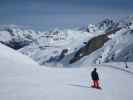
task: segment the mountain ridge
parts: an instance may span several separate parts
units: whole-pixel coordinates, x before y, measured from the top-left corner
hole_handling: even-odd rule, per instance
[[[81,48],[87,47],[86,51],[87,55],[86,54],[82,57],[86,56],[90,56],[88,54],[89,47],[87,45],[91,40],[95,41],[94,37],[95,38],[97,38],[96,41],[98,41],[100,40],[96,37],[107,35],[107,39],[108,37],[110,42],[118,34],[120,34],[119,37],[123,37],[124,34],[127,34],[127,41],[131,35],[133,27],[132,22],[133,24],[133,19],[132,17],[128,17],[124,19],[117,22],[115,22],[111,19],[109,19],[107,18],[100,22],[94,25],[89,25],[84,29],[67,29],[61,30],[56,28],[56,29],[46,32],[38,32],[31,30],[22,29],[16,26],[7,26],[0,30],[0,42],[10,47],[19,51],[24,54],[29,56],[30,57],[34,60],[38,62],[39,64],[44,65],[48,63],[54,63],[56,64],[61,63],[62,65],[62,61],[61,60],[66,59],[67,59],[67,55],[73,55],[73,56],[69,57],[70,63],[72,59],[77,59],[73,57],[75,56],[73,54],[77,55]],[[102,43],[102,46],[100,46],[96,49],[94,49],[94,46],[98,44],[100,42],[95,42],[95,44],[90,44],[93,46],[94,52],[93,50],[90,52],[94,53],[99,49],[106,48],[105,45],[106,45],[106,41]],[[100,62],[102,62],[100,63],[110,61],[112,60],[109,58],[105,58],[110,60],[103,60],[101,61],[104,57],[103,58],[104,53],[100,55],[102,58],[97,57],[94,59],[101,59],[98,61],[93,61],[93,63]],[[119,40],[120,44],[122,41],[123,40]],[[68,51],[64,53],[63,52],[63,51]],[[109,56],[107,53],[106,56]],[[116,38],[115,42],[117,40]],[[129,41],[129,42],[133,43],[130,41]],[[83,52],[85,52],[84,49]]]

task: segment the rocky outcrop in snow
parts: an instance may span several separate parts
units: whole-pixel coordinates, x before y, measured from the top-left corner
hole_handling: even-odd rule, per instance
[[[17,26],[12,25],[10,26],[4,26],[0,28],[0,42],[12,48],[17,50],[23,47],[29,45],[33,40],[34,42],[35,36],[36,38],[37,33],[32,30],[28,30],[22,29]]]
[[[102,35],[95,37],[88,41],[88,43],[83,47],[78,50],[74,56],[70,61],[70,64],[76,62],[76,61],[81,59],[81,58],[90,54],[96,50],[102,47],[106,41],[107,42],[109,40],[108,36],[105,34],[103,35]]]
[[[32,30],[23,29],[16,26],[12,26],[4,27],[0,28],[0,42],[9,46],[17,50],[26,55],[27,55],[39,63],[39,64],[44,65],[47,63],[61,64],[66,65],[64,64],[83,62],[89,59],[88,63],[99,63],[113,61],[125,61],[125,58],[129,60],[129,61],[133,61],[132,46],[132,38],[131,40],[133,29],[133,17],[128,17],[124,19],[116,22],[112,20],[108,19],[106,19],[94,25],[89,25],[88,28],[80,29],[67,29],[65,30],[55,29],[51,31],[45,32],[36,32]],[[68,50],[65,53],[64,50]]]

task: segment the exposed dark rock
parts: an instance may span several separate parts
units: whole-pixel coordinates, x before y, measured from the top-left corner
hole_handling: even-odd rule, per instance
[[[0,41],[0,43],[1,43],[16,50],[20,49],[25,46],[29,45],[31,42],[29,41],[19,41],[11,40],[13,41],[4,42]]]
[[[84,47],[80,48],[71,60],[70,59],[70,64],[73,63],[78,60],[82,58],[82,57],[90,54],[96,50],[102,47],[106,41],[107,42],[109,40],[108,36],[105,34],[103,35],[102,35],[95,37],[88,41],[88,42]]]
[[[58,61],[62,60],[65,56],[65,55],[68,51],[68,49],[63,49],[59,57]]]
[[[47,63],[54,62],[58,62],[62,60],[65,56],[65,55],[68,51],[68,49],[63,49],[60,55],[59,56],[51,57],[50,58],[47,62],[46,60]]]
[[[79,49],[72,59],[71,59],[69,63],[71,64],[77,61],[78,60],[79,60],[83,57],[90,54],[96,50],[102,47],[106,41],[107,42],[109,40],[108,35],[114,34],[115,33],[120,30],[121,30],[121,27],[116,27],[114,28],[113,28],[107,31],[105,34],[97,36],[98,37],[95,37],[88,41],[88,43],[86,42],[84,42],[85,46]],[[108,20],[107,20],[102,23],[104,24],[109,24],[110,26],[110,23],[114,23],[112,21]]]

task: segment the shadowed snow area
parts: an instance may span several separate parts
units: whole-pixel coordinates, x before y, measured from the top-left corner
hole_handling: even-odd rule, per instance
[[[109,68],[104,65],[106,67],[103,67],[96,65],[101,80],[100,82],[102,89],[103,90],[100,90],[89,88],[91,83],[90,72],[93,70],[94,66],[91,66],[79,68],[53,68],[43,67],[39,66],[27,57],[23,55],[18,52],[11,49],[1,44],[0,45],[0,96],[0,100],[131,100],[133,97],[132,93],[133,87],[132,85],[133,81],[133,75],[129,73],[119,70],[113,68]],[[118,66],[115,63],[114,66]],[[133,71],[130,67],[129,69]],[[133,64],[129,65],[132,66]]]

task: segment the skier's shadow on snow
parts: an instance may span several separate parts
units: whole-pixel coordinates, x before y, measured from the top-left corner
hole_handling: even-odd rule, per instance
[[[76,84],[69,84],[67,85],[76,87],[87,88],[93,88],[91,86],[87,86]],[[94,88],[92,89],[102,90],[102,88],[98,89],[100,88]]]
[[[70,86],[79,87],[86,88],[90,88],[92,87],[82,85],[76,84],[67,84]]]

